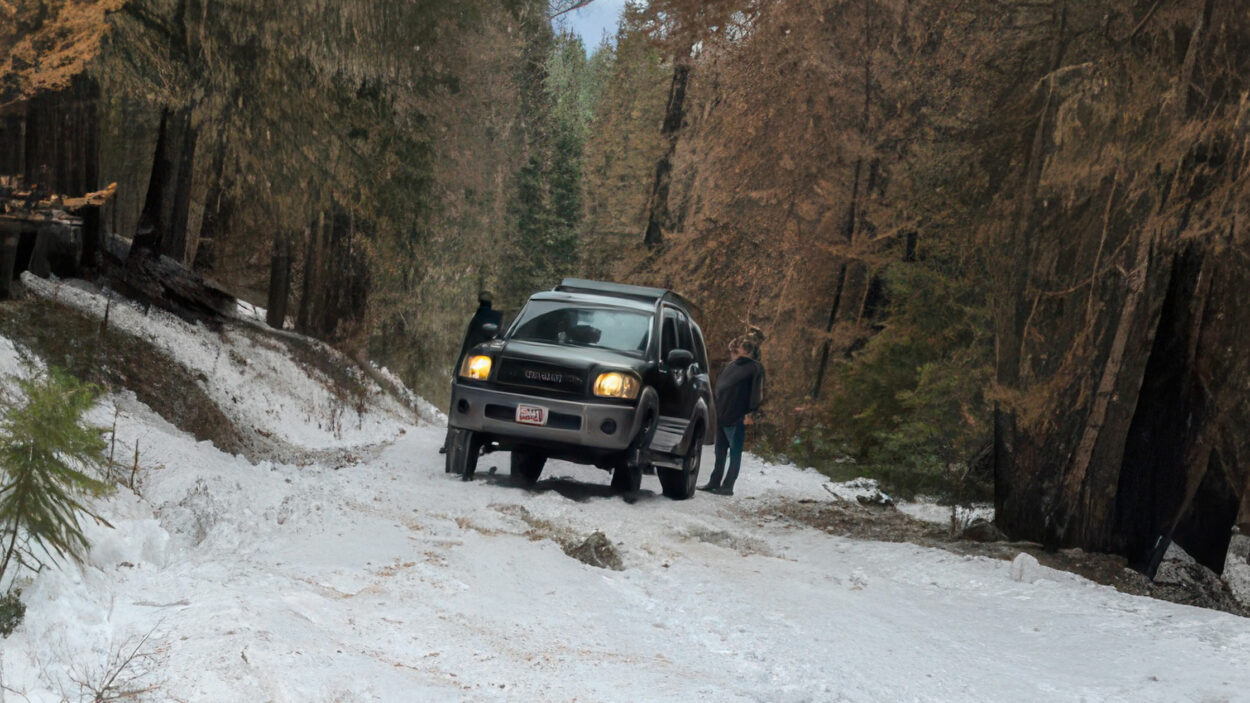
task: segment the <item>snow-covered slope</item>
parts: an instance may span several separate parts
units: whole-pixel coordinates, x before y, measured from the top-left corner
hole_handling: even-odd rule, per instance
[[[318,381],[300,378],[271,349],[233,348],[260,377],[221,371],[206,375],[215,398],[234,398],[263,387],[264,407],[229,410],[260,428],[310,448],[336,447],[335,462],[253,464],[193,440],[123,393],[104,399],[91,419],[108,425],[118,409],[119,456],[141,443],[142,497],[122,491],[100,508],[115,529],[92,526],[93,549],[86,567],[45,571],[23,585],[28,609],[23,626],[3,643],[3,683],[11,700],[77,700],[80,681],[99,680],[110,656],[150,634],[134,672],[147,666],[153,701],[1250,701],[1250,623],[1238,617],[1118,593],[1066,573],[912,546],[842,540],[768,516],[767,506],[778,500],[833,500],[818,473],[748,458],[734,499],[703,495],[681,503],[662,498],[655,477],[645,477],[643,498],[632,506],[610,495],[603,471],[554,462],[535,492],[508,485],[506,454],[484,457],[477,481],[465,484],[444,474],[438,450],[444,431],[437,423],[412,424],[385,400],[335,427],[319,426]],[[239,336],[213,334],[160,315],[128,310],[156,344],[190,365],[228,357]],[[623,559],[621,571],[594,568],[568,556],[562,548],[599,531]],[[17,349],[0,338],[0,372],[18,372]],[[92,310],[94,294],[74,290],[76,305]]]

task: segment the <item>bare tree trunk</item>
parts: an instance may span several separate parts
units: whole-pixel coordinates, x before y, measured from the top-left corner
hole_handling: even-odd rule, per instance
[[[177,170],[171,202],[171,217],[164,249],[164,253],[182,264],[187,264],[188,226],[197,132],[192,124],[194,105],[181,110],[182,127]]]
[[[305,248],[303,278],[299,310],[297,314],[297,328],[302,332],[308,334],[313,333],[320,307],[318,298],[319,292],[325,287],[321,269],[326,227],[332,225],[326,221],[330,219],[324,211],[319,213],[316,223],[309,228]]]
[[[143,249],[159,255],[166,225],[162,218],[161,205],[164,201],[169,171],[173,169],[169,155],[169,142],[168,135],[170,111],[167,107],[162,114],[149,182],[137,230],[134,235],[129,258],[133,258]]]
[[[291,266],[290,249],[290,238],[287,233],[281,232],[274,239],[274,249],[271,261],[271,269],[268,295],[266,320],[268,325],[277,329],[282,329],[285,321],[289,296],[290,270]]]
[[[209,173],[210,180],[204,204],[204,212],[199,232],[192,256],[194,268],[198,270],[212,269],[216,264],[216,240],[221,235],[223,226],[229,215],[229,206],[225,180],[225,160],[227,145],[223,135],[219,135]]]
[[[998,310],[996,316],[996,382],[1004,388],[1014,390],[1020,387],[1023,333],[1030,306],[1026,299],[1027,284],[1032,262],[1032,218],[1037,199],[1055,106],[1053,76],[1048,82],[1025,166],[1025,182],[1016,204],[1016,211],[1010,234],[1005,307]],[[994,411],[994,498],[998,524],[1010,534],[1017,528],[1032,532],[1039,486],[1030,484],[1034,477],[1023,476],[1015,454],[1019,451],[1015,411],[996,401]],[[1066,0],[1054,9],[1054,34],[1048,74],[1052,74],[1060,66],[1064,52],[1066,28]]]
[[[830,334],[835,324],[847,275],[848,264],[844,261],[840,268],[833,300],[825,330],[826,335]],[[832,339],[826,339],[823,344],[815,381],[810,395],[813,399],[819,397],[832,346]]]
[[[10,299],[14,292],[13,280],[20,235],[17,230],[7,231],[0,229],[0,300]]]
[[[1214,6],[1214,0],[1205,0],[1196,21],[1183,61],[1177,86],[1178,99],[1173,103],[1181,113],[1178,117],[1183,117],[1193,114],[1196,100],[1200,97],[1200,93],[1194,89],[1193,84],[1194,73],[1199,55],[1205,45]]]
[[[654,181],[648,203],[648,221],[644,236],[644,243],[652,249],[662,243],[664,229],[671,226],[671,217],[668,203],[671,186],[672,165],[685,115],[685,99],[688,82],[693,63],[691,56],[692,46],[686,45],[676,56],[674,62],[674,72],[661,133],[667,141],[666,151],[657,162]]]
[[[1106,509],[1093,505],[1087,476],[1094,450],[1107,417],[1107,412],[1119,383],[1131,332],[1138,321],[1137,310],[1146,290],[1150,272],[1149,268],[1157,235],[1153,232],[1148,235],[1139,236],[1134,267],[1128,276],[1126,297],[1098,387],[1071,465],[1063,481],[1061,493],[1052,508],[1061,512],[1055,519],[1059,536],[1062,540],[1075,514],[1081,524],[1077,531],[1083,535],[1091,531],[1091,523],[1107,518]]]

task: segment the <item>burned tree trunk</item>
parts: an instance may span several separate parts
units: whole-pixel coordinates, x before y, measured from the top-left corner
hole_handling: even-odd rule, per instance
[[[277,329],[282,329],[286,318],[289,295],[291,262],[289,236],[284,233],[280,233],[275,237],[271,265],[268,295],[266,321],[268,325]]]
[[[693,62],[690,55],[692,47],[687,46],[677,53],[674,63],[674,71],[661,132],[666,142],[666,150],[657,163],[653,183],[648,202],[648,219],[643,242],[653,248],[663,243],[663,230],[671,226],[669,199],[672,177],[672,166],[685,116],[686,91]]]
[[[0,226],[0,301],[12,298],[15,291],[13,285],[19,238],[19,234],[16,230],[10,231]]]
[[[370,284],[367,258],[360,242],[361,235],[367,235],[370,224],[337,203],[332,203],[330,208],[311,229],[305,249],[302,292],[295,325],[300,332],[334,343],[354,342],[363,328]]]
[[[167,220],[162,216],[163,205],[168,199],[167,195],[169,176],[173,169],[170,156],[169,133],[170,111],[167,107],[162,113],[148,186],[139,220],[138,228],[133,237],[129,257],[133,258],[141,252],[157,255],[161,252],[165,233],[167,229]]]
[[[176,175],[173,180],[173,192],[170,205],[170,222],[163,253],[181,263],[188,264],[188,227],[197,133],[192,123],[193,107],[188,106],[179,113],[180,135]]]
[[[137,299],[170,311],[186,319],[214,323],[235,313],[236,302],[233,296],[205,282],[203,278],[188,269],[181,260],[164,255],[176,224],[174,218],[179,191],[189,189],[190,179],[178,176],[180,172],[190,173],[190,163],[183,164],[184,157],[190,158],[194,148],[188,151],[185,139],[190,138],[190,107],[175,111],[166,108],[162,116],[149,184],[139,225],[124,264],[114,275],[115,282],[124,292]],[[171,136],[172,131],[179,131],[181,136]]]
[[[1089,164],[1088,153],[1104,146],[1091,127],[1052,146],[1057,127],[1045,126],[1046,110],[1025,164],[1006,269],[1009,295],[999,313],[997,334],[996,496],[997,522],[1010,535],[1057,546],[1123,553],[1134,567],[1151,574],[1168,543],[1175,542],[1208,567],[1221,571],[1234,526],[1247,515],[1250,469],[1243,461],[1250,443],[1240,429],[1250,423],[1250,357],[1243,350],[1250,337],[1250,243],[1244,227],[1250,145],[1245,141],[1244,100],[1221,85],[1228,47],[1244,45],[1250,27],[1237,11],[1213,0],[1191,0],[1183,9],[1193,23],[1174,29],[1188,43],[1162,48],[1158,65],[1174,67],[1159,80],[1177,87],[1152,121],[1150,133],[1131,136],[1154,145],[1147,159],[1128,158],[1096,171],[1098,180],[1081,181],[1080,194],[1064,199],[1052,185]],[[1078,90],[1056,95],[1067,111],[1103,100],[1083,94]],[[1248,65],[1242,56],[1233,71],[1246,75]],[[1054,82],[1053,70],[1037,86]]]
[[[193,107],[163,109],[148,187],[132,252],[147,251],[169,256],[182,264],[186,251],[186,230],[189,211],[191,180],[194,162],[195,136],[191,123]]]
[[[847,277],[848,264],[844,261],[839,268],[836,286],[827,323],[824,330],[826,335],[830,335],[835,325]],[[815,380],[810,394],[811,398],[818,398],[822,389],[825,374],[832,346],[832,339],[826,338],[822,345],[820,357],[817,368]]]
[[[1024,341],[1030,306],[1026,295],[1032,256],[1031,234],[1041,175],[1046,155],[1056,99],[1053,81],[1038,102],[1037,122],[1024,166],[1024,183],[1017,200],[1008,242],[1009,254],[1006,286],[1008,294],[996,316],[996,381],[1003,388],[1018,392],[1021,386],[1022,362],[1021,347]],[[994,412],[994,474],[996,520],[1005,532],[1041,541],[1043,530],[1036,524],[1035,509],[1042,497],[1043,484],[1022,458],[1017,438],[1019,419],[1013,409],[997,403]],[[1053,21],[1054,33],[1048,71],[1051,75],[1062,61],[1066,23],[1066,6],[1056,9]]]

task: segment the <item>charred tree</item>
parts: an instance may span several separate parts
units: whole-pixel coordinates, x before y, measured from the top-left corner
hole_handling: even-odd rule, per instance
[[[1247,153],[1244,91],[1250,67],[1243,51],[1250,26],[1236,8],[1213,0],[1192,0],[1136,22],[1129,38],[1144,37],[1147,19],[1170,23],[1133,51],[1154,51],[1149,67],[1156,85],[1170,86],[1169,95],[1137,132],[1119,137],[1138,151],[1094,170],[1097,181],[1073,174],[1091,164],[1089,154],[1104,147],[1093,112],[1064,125],[1082,109],[1105,110],[1112,99],[1084,92],[1093,81],[1078,77],[1097,68],[1088,43],[1069,56],[1062,43],[1035,88],[1043,90],[1028,155],[1021,165],[1004,287],[1009,293],[997,319],[997,375],[1000,403],[996,419],[995,472],[997,520],[1007,534],[1048,544],[1124,554],[1135,567],[1151,575],[1169,542],[1177,543],[1207,567],[1222,570],[1234,527],[1250,517],[1250,470],[1244,462],[1248,443],[1237,429],[1250,421],[1244,390],[1250,383],[1250,362],[1242,351],[1250,326],[1245,220]],[[1099,20],[1070,3],[1086,27]],[[1075,39],[1080,28],[1072,26],[1062,34]]]
[[[266,321],[268,325],[277,329],[282,329],[286,318],[289,295],[291,262],[290,251],[290,240],[288,234],[280,233],[274,238],[274,248],[271,260],[271,264]]]
[[[368,264],[362,242],[371,227],[354,213],[333,202],[331,207],[310,230],[305,249],[302,291],[296,322],[298,331],[335,343],[354,343],[363,328],[369,289]]]
[[[690,55],[692,47],[686,46],[678,52],[674,61],[674,70],[661,131],[667,149],[657,162],[653,183],[648,201],[648,218],[643,242],[649,247],[654,248],[662,243],[664,230],[672,225],[669,204],[669,196],[671,188],[673,163],[685,117],[686,94],[693,61]]]
[[[1002,387],[1014,390],[1020,389],[1022,375],[1020,350],[1024,340],[1029,309],[1027,290],[1031,266],[1033,229],[1040,179],[1048,150],[1056,100],[1053,79],[1037,101],[1035,129],[1028,147],[1023,185],[1017,197],[1016,211],[1007,245],[1010,253],[1006,275],[1008,296],[998,315],[996,381]],[[999,405],[994,412],[994,449],[996,522],[1009,534],[1016,533],[1041,541],[1042,532],[1035,523],[1035,508],[1041,502],[1043,487],[1035,475],[1037,471],[1020,461],[1017,437],[1018,419],[1014,410]],[[1052,45],[1047,74],[1052,75],[1063,59],[1067,18],[1066,3],[1056,7],[1052,21]]]
[[[189,240],[188,227],[191,197],[192,179],[197,138],[197,132],[193,124],[193,106],[187,106],[178,111],[179,134],[175,174],[172,179],[173,191],[169,206],[170,216],[169,227],[162,253],[184,264],[189,263],[187,259]]]
[[[214,323],[234,314],[236,302],[233,296],[205,282],[203,278],[189,270],[181,261],[164,254],[172,230],[176,196],[179,188],[189,188],[189,179],[178,178],[185,149],[186,130],[190,128],[190,107],[175,111],[167,108],[162,115],[149,183],[139,224],[124,264],[114,277],[120,288],[134,298],[170,311],[186,319]],[[172,122],[181,123],[182,136],[171,139]]]

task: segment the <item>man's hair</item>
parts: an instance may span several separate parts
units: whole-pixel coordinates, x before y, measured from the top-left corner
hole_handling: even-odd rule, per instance
[[[731,347],[740,351],[745,355],[754,357],[758,350],[756,342],[752,339],[748,337],[738,337],[731,343]]]
[[[479,292],[478,297],[478,302],[480,303],[489,304],[493,302],[493,295],[488,291],[483,290]]]

